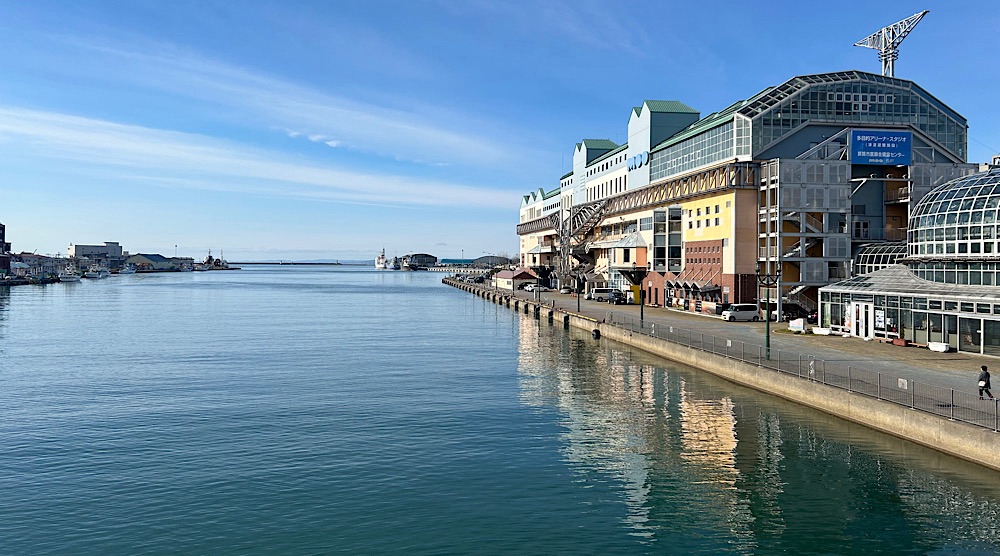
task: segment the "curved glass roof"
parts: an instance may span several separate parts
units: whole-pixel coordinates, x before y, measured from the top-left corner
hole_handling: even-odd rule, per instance
[[[923,197],[914,208],[909,222],[908,253],[911,258],[927,260],[996,260],[1000,254],[998,226],[998,209],[1000,205],[1000,167],[989,171],[960,178],[941,185]]]

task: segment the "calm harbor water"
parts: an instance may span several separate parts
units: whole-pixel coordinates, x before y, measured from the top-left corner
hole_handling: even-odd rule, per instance
[[[388,554],[736,554],[993,553],[1000,550],[1000,485],[998,474],[602,340],[596,341],[583,331],[563,330],[440,284],[441,273],[380,272],[358,267],[248,266],[243,271],[123,276],[72,284],[0,289],[0,554]]]

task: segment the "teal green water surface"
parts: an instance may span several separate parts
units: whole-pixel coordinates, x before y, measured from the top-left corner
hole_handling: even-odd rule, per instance
[[[0,289],[0,554],[989,554],[1000,550],[1000,482],[998,474],[627,348],[519,314],[441,284],[442,273],[377,271],[358,267],[247,266],[242,271],[121,276],[79,283]]]

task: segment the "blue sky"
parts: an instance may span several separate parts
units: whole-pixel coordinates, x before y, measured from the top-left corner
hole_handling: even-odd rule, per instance
[[[551,189],[569,168],[574,144],[585,137],[625,141],[629,109],[647,99],[677,99],[707,114],[796,75],[853,69],[880,72],[876,52],[851,45],[881,27],[928,8],[931,12],[903,43],[895,75],[916,82],[969,119],[969,161],[981,162],[1000,152],[1000,71],[1000,17],[992,1],[761,3],[748,11],[746,2],[448,1],[102,1],[0,1],[0,218],[16,251],[65,252],[67,245],[119,241],[129,251],[201,256],[224,248],[227,259],[371,259],[383,246],[389,255],[423,251],[445,258],[517,251],[515,228],[521,195],[540,188]]]

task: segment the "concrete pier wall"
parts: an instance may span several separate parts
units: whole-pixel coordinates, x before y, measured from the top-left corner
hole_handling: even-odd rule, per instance
[[[629,330],[597,321],[592,318],[555,308],[533,301],[514,298],[514,307],[521,303],[525,314],[532,314],[537,318],[543,312],[550,322],[588,330],[595,336],[603,337],[721,377],[738,384],[756,389],[931,448],[1000,471],[1000,435],[991,430],[956,421],[794,376],[650,336],[635,333]],[[445,283],[484,297],[499,304],[507,305],[511,299],[511,294],[486,293],[477,286],[446,280]]]

